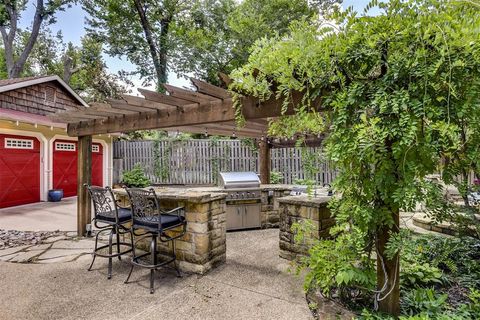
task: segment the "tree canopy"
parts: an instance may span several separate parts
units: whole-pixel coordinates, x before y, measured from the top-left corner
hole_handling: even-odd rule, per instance
[[[320,98],[323,112],[318,123],[329,134],[324,146],[327,156],[340,171],[334,186],[340,195],[331,206],[337,222],[332,232],[334,239],[329,250],[340,253],[333,267],[312,280],[326,291],[346,285],[338,275],[347,271],[354,274],[346,283],[350,286],[366,286],[369,273],[375,272],[368,258],[373,250],[377,255],[377,291],[375,298],[382,311],[399,314],[399,250],[387,255],[386,248],[399,231],[399,211],[413,211],[417,202],[424,202],[433,212],[443,210],[440,186],[424,178],[429,174],[448,169],[459,163],[457,154],[466,147],[462,134],[467,131],[471,138],[478,130],[478,116],[480,112],[480,24],[478,17],[478,6],[469,2],[440,0],[394,0],[384,3],[373,0],[367,7],[364,14],[359,14],[350,9],[332,16],[336,25],[320,25],[314,21],[298,22],[291,27],[289,36],[258,42],[246,65],[234,71],[232,90],[238,94],[254,95],[264,99],[275,96],[288,105],[293,91],[304,93],[302,104],[296,106],[298,113],[297,120],[289,123],[301,129],[306,112],[311,111],[312,104]],[[368,10],[378,6],[380,14],[369,17]]]

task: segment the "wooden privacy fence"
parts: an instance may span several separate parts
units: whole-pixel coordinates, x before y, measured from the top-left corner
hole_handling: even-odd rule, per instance
[[[258,173],[258,152],[251,146],[239,140],[200,140],[124,141],[115,141],[114,146],[114,183],[120,182],[123,171],[132,169],[136,163],[140,163],[149,179],[154,183],[163,184],[217,184],[218,172],[227,171],[253,171]],[[282,177],[281,183],[292,184],[298,179],[313,179],[319,184],[331,183],[336,173],[319,157],[312,154],[320,155],[320,148],[283,148],[271,150],[271,165],[272,171],[280,172]]]

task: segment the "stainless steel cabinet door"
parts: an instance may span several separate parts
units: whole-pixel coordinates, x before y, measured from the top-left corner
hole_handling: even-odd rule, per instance
[[[256,228],[261,226],[261,221],[260,217],[261,205],[259,204],[248,204],[244,206],[244,212],[243,227],[246,228]]]
[[[243,220],[244,212],[243,205],[241,206],[233,205],[229,205],[226,210],[227,220],[227,230],[231,230],[244,228],[243,227]]]

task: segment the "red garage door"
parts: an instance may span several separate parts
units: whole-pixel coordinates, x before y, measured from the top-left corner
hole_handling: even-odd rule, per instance
[[[102,145],[93,142],[92,147],[92,185],[100,186],[104,186],[103,183],[103,149]]]
[[[77,192],[77,141],[55,140],[54,144],[53,159],[53,185],[55,189],[63,189],[64,197],[76,196]],[[92,146],[92,184],[95,185],[103,186],[103,149],[100,144],[94,143]]]
[[[0,208],[1,208],[36,202],[40,201],[40,143],[37,138],[21,136],[0,134]]]

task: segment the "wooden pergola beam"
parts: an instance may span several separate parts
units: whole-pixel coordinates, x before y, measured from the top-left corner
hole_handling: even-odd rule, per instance
[[[190,79],[191,81],[197,89],[197,92],[211,96],[221,99],[226,99],[231,97],[230,93],[226,90],[203,81],[197,79],[191,78]]]
[[[271,164],[271,156],[270,147],[269,143],[265,140],[260,140],[259,143],[259,163],[260,179],[262,184],[269,184],[270,182]]]
[[[182,107],[174,105],[144,99],[144,98],[127,95],[122,95],[122,99],[125,100],[126,103],[130,105],[142,107],[157,110],[172,110],[178,108],[182,108]]]
[[[216,101],[220,100],[220,99],[207,95],[189,90],[184,89],[173,86],[166,84],[163,85],[168,92],[171,96],[190,101],[198,103],[206,103],[210,101]]]
[[[235,132],[235,137],[252,138],[258,138],[261,134],[258,132],[247,131],[243,130],[233,131],[229,129],[220,128],[215,124],[206,124],[204,125],[194,125],[190,126],[178,127],[164,128],[165,130],[172,131],[178,131],[192,133],[200,134],[217,135],[229,137],[232,137]]]
[[[91,201],[87,190],[84,185],[91,185],[92,161],[92,136],[87,136],[79,137],[78,142],[77,180],[77,236],[84,236],[86,233],[86,226],[91,223]]]
[[[292,93],[291,101],[285,110],[282,102],[278,100],[274,96],[265,101],[261,101],[257,98],[251,97],[241,97],[242,113],[245,119],[262,119],[293,115],[297,112],[297,108],[302,105],[302,101],[305,93],[296,91]],[[310,107],[310,111],[321,111],[322,109],[321,99],[317,98],[312,103]]]
[[[145,98],[147,100],[164,103],[181,107],[187,105],[191,105],[192,101],[182,99],[161,93],[144,89],[138,89],[138,90]]]
[[[133,115],[126,115],[122,117],[110,117],[104,120],[94,120],[78,123],[69,123],[68,128],[68,134],[71,136],[79,136],[120,132],[127,132],[137,130],[143,130],[185,126],[230,121],[235,119],[234,109],[231,107],[232,103],[230,99],[223,101],[214,101],[181,111],[177,110],[168,111],[162,110],[153,111],[143,112]],[[111,107],[116,108],[120,106],[127,109],[129,105],[115,104]],[[136,106],[131,109],[141,108]]]

